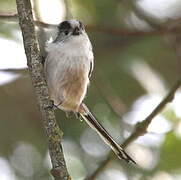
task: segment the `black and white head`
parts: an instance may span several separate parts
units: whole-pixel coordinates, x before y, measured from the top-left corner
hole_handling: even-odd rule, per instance
[[[64,21],[58,25],[58,33],[56,39],[53,41],[55,42],[64,40],[71,37],[75,37],[79,36],[83,34],[85,34],[85,30],[84,26],[81,21],[75,20],[66,20],[68,21]]]

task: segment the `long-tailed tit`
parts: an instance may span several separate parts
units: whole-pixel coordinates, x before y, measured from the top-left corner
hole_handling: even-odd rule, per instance
[[[69,20],[63,22],[59,24],[58,28],[58,32],[57,36],[53,42],[48,44],[46,48],[47,54],[45,61],[44,71],[48,86],[50,95],[50,98],[54,101],[54,105],[63,110],[67,112],[72,111],[79,114],[87,123],[90,127],[94,129],[100,136],[110,147],[118,157],[118,158],[126,160],[127,162],[131,161],[135,163],[135,162],[123,149],[120,145],[118,145],[105,129],[96,119],[89,110],[85,104],[82,104],[87,91],[87,87],[89,83],[89,79],[91,75],[93,68],[93,58],[92,46],[87,34],[82,23],[76,20]]]

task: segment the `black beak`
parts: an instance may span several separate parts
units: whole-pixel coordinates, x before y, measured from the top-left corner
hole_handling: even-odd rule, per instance
[[[75,27],[74,32],[73,30],[73,35],[80,35],[82,33],[79,27]]]

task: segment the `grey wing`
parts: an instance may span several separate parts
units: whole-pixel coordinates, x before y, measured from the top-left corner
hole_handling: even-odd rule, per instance
[[[90,61],[90,67],[88,77],[90,78],[91,77],[94,66],[94,62],[92,58]]]

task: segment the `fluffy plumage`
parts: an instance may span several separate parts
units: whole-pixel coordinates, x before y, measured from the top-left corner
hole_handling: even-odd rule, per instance
[[[78,109],[84,98],[86,94],[88,83],[89,85],[89,73],[91,68],[91,64],[93,64],[93,56],[91,44],[86,33],[82,31],[82,34],[75,36],[70,36],[65,39],[61,38],[63,40],[54,42],[55,43],[48,44],[46,49],[48,53],[45,63],[45,71],[46,79],[48,84],[50,96],[54,101],[55,105],[59,105],[59,108],[63,110],[70,111],[78,112]]]

